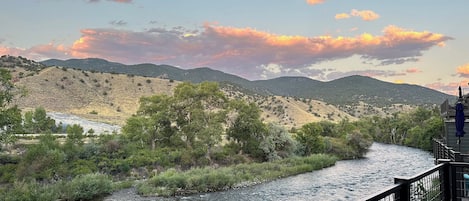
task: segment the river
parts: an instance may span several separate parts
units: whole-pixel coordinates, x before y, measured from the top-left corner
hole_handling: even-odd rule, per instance
[[[399,176],[412,176],[433,167],[433,158],[430,153],[417,149],[400,146],[375,143],[371,146],[369,151],[363,159],[355,160],[338,161],[334,166],[317,171],[302,174],[257,185],[245,188],[231,190],[220,192],[199,194],[191,196],[173,198],[169,200],[240,201],[240,200],[259,201],[273,200],[277,201],[288,200],[311,200],[332,201],[359,200],[380,191],[393,184],[394,177]],[[162,198],[140,197],[136,195],[134,190],[130,189],[125,189],[106,198],[107,201],[130,200],[138,201],[159,200],[168,200]]]

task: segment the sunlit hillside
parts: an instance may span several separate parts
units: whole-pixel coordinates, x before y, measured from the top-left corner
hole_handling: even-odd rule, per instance
[[[171,95],[174,88],[180,82],[166,79],[110,73],[95,72],[59,67],[45,67],[40,65],[28,70],[24,68],[26,63],[17,62],[14,66],[10,66],[15,84],[20,90],[22,96],[15,99],[14,103],[26,111],[38,107],[44,107],[47,111],[67,113],[77,115],[87,119],[121,125],[125,124],[126,119],[137,112],[140,97],[161,94]],[[250,102],[255,102],[262,110],[262,118],[267,122],[273,122],[289,128],[298,127],[306,123],[324,120],[333,121],[339,121],[345,118],[352,120],[356,119],[332,105],[316,100],[277,96],[248,95],[228,85],[221,85],[227,96],[234,99],[243,99]]]
[[[36,74],[19,79],[15,84],[26,91],[25,96],[16,100],[18,105],[22,108],[27,108],[44,107],[48,111],[61,112],[75,114],[89,119],[112,123],[123,124],[128,117],[135,113],[139,105],[138,101],[140,97],[156,94],[170,94],[176,83],[164,79],[130,76],[119,74],[98,73],[53,67],[49,67],[42,70]]]

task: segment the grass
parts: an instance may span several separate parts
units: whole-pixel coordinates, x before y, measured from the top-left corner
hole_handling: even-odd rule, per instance
[[[337,160],[336,157],[324,154],[319,154],[306,157],[295,157],[271,162],[259,163],[241,164],[233,166],[217,168],[208,167],[191,169],[187,171],[181,172],[174,169],[170,169],[155,176],[144,182],[138,184],[137,189],[138,193],[145,196],[168,196],[192,194],[196,193],[217,191],[246,186],[299,174],[328,167],[334,165]]]
[[[113,183],[110,178],[106,175],[98,173],[93,173],[79,176],[69,181],[59,181],[53,184],[42,184],[34,181],[28,182],[19,181],[15,182],[11,188],[0,189],[0,200],[12,201],[47,200],[67,200],[71,201],[80,200],[95,200],[109,194],[117,188],[125,188],[128,184],[121,184],[117,186],[113,186]]]

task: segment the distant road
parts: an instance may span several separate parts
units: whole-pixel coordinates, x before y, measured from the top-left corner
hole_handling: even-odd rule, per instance
[[[44,134],[15,134],[15,136],[20,137],[38,137],[42,135],[46,135]],[[64,133],[62,134],[51,134],[52,136],[61,137],[65,137],[68,135]]]
[[[121,132],[121,127],[117,125],[113,125],[105,123],[92,121],[74,115],[56,112],[48,112],[47,114],[48,116],[56,121],[56,123],[62,122],[64,126],[69,125],[77,124],[83,127],[84,132],[87,133],[88,130],[92,129],[94,130],[94,134],[97,135],[109,133],[109,134],[114,132],[119,133]]]

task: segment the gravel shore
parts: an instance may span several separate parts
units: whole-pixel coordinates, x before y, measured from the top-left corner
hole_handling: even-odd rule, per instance
[[[178,201],[185,200],[183,201],[192,200],[205,200],[203,199],[198,199],[193,197],[195,196],[189,197],[167,197],[169,198],[161,197],[144,197],[137,194],[135,187],[124,189],[112,193],[112,194],[108,196],[103,199],[105,201]]]
[[[137,194],[136,189],[134,188],[126,188],[128,189],[123,189],[115,192],[111,194],[111,195],[104,198],[104,201],[174,201],[179,199],[172,198],[152,197],[143,197]]]

